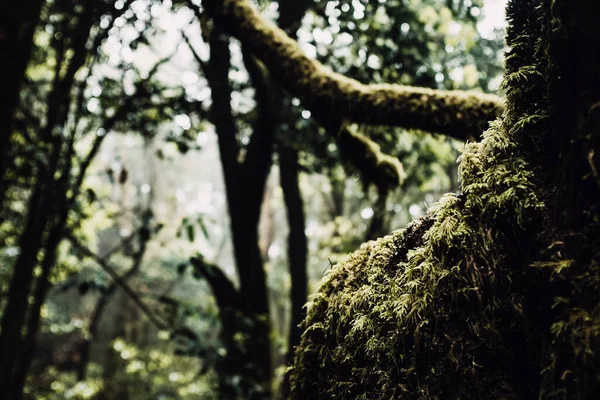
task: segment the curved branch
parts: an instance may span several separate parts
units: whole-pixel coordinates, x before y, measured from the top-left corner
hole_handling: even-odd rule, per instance
[[[396,126],[443,134],[461,140],[478,137],[487,127],[489,121],[499,116],[504,109],[499,97],[472,91],[445,91],[390,84],[366,85],[331,71],[319,62],[308,58],[301,50],[298,44],[280,29],[263,19],[248,0],[204,0],[203,7],[220,27],[241,41],[245,47],[263,62],[270,72],[286,89],[303,101],[303,105],[311,111],[321,109],[338,118],[358,123]]]
[[[225,274],[222,269],[217,266],[206,262],[201,256],[191,257],[190,262],[194,269],[194,273],[204,278],[208,284],[214,296],[221,313],[234,313],[240,311],[241,305],[239,293],[234,284]]]
[[[247,184],[247,194],[248,210],[256,210],[255,220],[258,221],[260,212],[260,206],[263,200],[267,178],[270,171],[273,157],[273,146],[276,129],[272,106],[271,85],[262,65],[244,48],[242,48],[243,61],[250,77],[251,83],[255,90],[256,111],[257,115],[253,125],[253,131],[248,145],[246,149],[246,156],[243,164],[244,180]]]
[[[366,136],[360,133],[356,127],[343,123],[337,134],[337,143],[342,159],[346,165],[358,171],[361,176],[362,180],[365,184],[374,184],[380,192],[386,192],[391,189],[398,188],[406,176],[403,166],[399,159],[383,152],[379,145]]]

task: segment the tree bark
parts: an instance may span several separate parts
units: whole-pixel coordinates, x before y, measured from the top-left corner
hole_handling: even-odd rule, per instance
[[[288,365],[292,365],[294,350],[300,341],[301,331],[299,327],[305,316],[305,306],[307,299],[307,273],[306,268],[308,245],[305,230],[305,218],[301,193],[299,183],[299,168],[297,151],[289,147],[284,147],[279,152],[280,180],[287,212],[287,217],[289,229],[288,242],[288,254],[291,283],[291,316],[288,340],[288,350],[286,360]],[[282,390],[283,398],[287,398],[289,394],[289,378],[286,373]]]
[[[33,46],[33,35],[39,19],[41,9],[44,2],[40,0],[35,0],[31,2],[22,2],[16,3],[5,1],[0,6],[0,59],[4,61],[0,65],[0,83],[3,93],[0,97],[0,208],[2,207],[6,190],[5,173],[8,161],[10,146],[10,139],[13,133],[15,112],[18,104],[21,85]]]
[[[387,204],[389,193],[389,191],[384,189],[379,191],[377,195],[377,199],[374,205],[374,213],[370,222],[365,239],[367,241],[376,239],[383,236],[388,233],[386,224],[386,220],[389,215],[387,208]]]
[[[265,273],[258,243],[258,224],[262,199],[265,183],[271,163],[273,130],[270,119],[265,119],[267,110],[259,110],[259,118],[246,153],[246,159],[243,164],[238,163],[239,151],[236,135],[237,131],[230,106],[231,92],[228,79],[230,64],[228,42],[228,37],[215,28],[210,36],[211,59],[205,69],[211,89],[213,99],[212,110],[212,121],[216,128],[219,140],[219,148],[224,176],[237,271],[240,284],[239,294],[241,299],[240,309],[242,313],[251,323],[241,327],[244,334],[249,335],[250,342],[246,343],[245,355],[248,361],[237,359],[237,370],[223,371],[233,377],[250,362],[253,366],[247,378],[255,380],[256,385],[248,385],[249,392],[243,394],[244,398],[268,398],[270,392],[271,366],[269,334],[270,330],[268,297]],[[263,93],[260,86],[256,86],[257,94]],[[250,170],[249,164],[253,166],[255,170]],[[258,72],[250,70],[251,75]]]

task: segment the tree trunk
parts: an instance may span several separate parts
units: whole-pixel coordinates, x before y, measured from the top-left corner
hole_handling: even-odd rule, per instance
[[[22,331],[28,309],[28,298],[34,279],[33,273],[37,260],[37,256],[42,245],[42,238],[48,216],[51,211],[49,196],[50,185],[38,183],[29,201],[28,216],[27,222],[19,242],[20,252],[15,265],[1,322],[0,341],[0,376],[5,377],[0,383],[0,393],[9,393],[9,389],[13,382],[15,370],[23,344]]]
[[[468,144],[461,157],[460,167],[463,195],[447,195],[424,217],[403,230],[364,246],[329,273],[309,309],[292,376],[292,398],[358,398],[569,399],[595,399],[600,389],[600,214],[600,164],[596,156],[600,150],[600,25],[596,22],[600,3],[583,0],[513,0],[507,8],[509,21],[505,82],[506,112],[489,129],[481,142]]]
[[[33,45],[33,35],[38,22],[41,9],[44,2],[40,0],[35,0],[30,2],[16,2],[4,1],[0,6],[0,60],[4,60],[0,64],[0,86],[3,92],[0,98],[0,209],[3,203],[5,192],[7,188],[4,177],[8,161],[10,145],[10,138],[13,132],[15,111],[19,101],[20,88],[30,56]]]
[[[288,243],[288,259],[291,283],[290,300],[291,314],[288,337],[286,359],[286,366],[292,365],[295,346],[299,344],[301,331],[299,326],[305,315],[305,306],[307,299],[307,271],[308,243],[306,235],[305,216],[299,180],[300,168],[297,149],[285,142],[291,139],[280,137],[279,150],[280,184],[283,194],[287,212],[287,218],[289,230]],[[279,3],[279,11],[278,26],[291,37],[295,39],[303,17],[311,5],[309,0],[298,0],[292,2],[288,1]],[[276,116],[287,112],[290,102],[282,88],[277,85],[273,85],[272,102],[271,107],[277,109]],[[285,399],[289,397],[290,389],[289,375],[286,371],[283,379],[280,396]],[[281,122],[281,117],[278,118],[277,125]]]
[[[271,376],[269,307],[265,273],[259,246],[258,227],[260,208],[266,179],[270,165],[272,140],[268,138],[273,132],[255,130],[248,148],[244,165],[238,162],[239,151],[236,137],[237,131],[230,106],[231,90],[228,80],[228,73],[230,67],[228,37],[215,28],[210,37],[211,58],[206,72],[208,76],[213,99],[212,112],[212,121],[215,125],[219,140],[219,149],[225,182],[236,266],[240,284],[239,294],[241,299],[240,306],[236,311],[242,314],[236,318],[245,318],[247,323],[234,325],[246,337],[243,352],[245,359],[233,357],[238,352],[240,344],[232,340],[225,340],[235,347],[226,350],[231,353],[229,369],[222,372],[228,376],[223,378],[228,381],[233,376],[241,376],[248,375],[247,379],[254,379],[255,385],[248,385],[248,392],[242,394],[243,398],[260,399],[269,397]],[[225,332],[225,338],[236,335],[230,332]],[[252,169],[247,163],[255,163],[257,169]],[[220,395],[227,399],[229,389]],[[221,309],[221,313],[228,313],[232,310]],[[225,382],[221,388],[227,388],[229,383]]]
[[[286,359],[286,364],[291,365],[293,361],[294,348],[300,343],[301,332],[299,325],[305,317],[305,306],[307,298],[307,275],[306,266],[308,246],[305,230],[305,218],[302,198],[299,185],[299,172],[298,155],[296,151],[290,148],[284,148],[279,151],[279,158],[281,186],[287,211],[287,217],[289,229],[288,244],[288,255],[290,268],[291,286],[291,316],[288,340],[288,351]],[[287,398],[289,394],[289,378],[286,373],[282,389],[283,398]]]
[[[388,189],[378,189],[377,198],[374,205],[374,214],[369,224],[366,236],[366,241],[376,239],[386,234],[387,232],[386,220],[389,216],[389,212],[387,208],[387,204],[389,193]]]

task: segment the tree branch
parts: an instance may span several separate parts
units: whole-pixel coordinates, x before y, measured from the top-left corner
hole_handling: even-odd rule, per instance
[[[311,111],[322,110],[350,122],[396,126],[443,134],[461,140],[478,137],[487,127],[489,121],[501,115],[504,106],[496,96],[476,92],[456,91],[445,91],[388,84],[366,85],[331,71],[317,61],[308,58],[294,41],[281,30],[263,19],[248,0],[204,0],[203,6],[216,23],[235,37],[266,65],[272,75],[289,91],[303,101],[305,107]]]
[[[222,313],[225,313],[229,311],[240,311],[240,298],[239,293],[231,281],[218,266],[208,263],[201,257],[193,257],[190,261],[194,269],[194,273],[201,275],[209,285],[214,296],[218,306]]]
[[[248,72],[255,90],[255,96],[257,115],[253,125],[253,132],[246,150],[246,154],[243,171],[250,203],[248,210],[256,211],[253,217],[258,223],[260,211],[260,206],[263,200],[266,181],[271,167],[273,155],[273,145],[276,127],[272,108],[271,91],[268,78],[262,66],[252,55],[248,50],[243,47],[242,51],[244,64]]]
[[[382,152],[380,146],[366,136],[362,134],[353,126],[343,123],[337,134],[337,142],[340,154],[345,163],[358,171],[364,184],[374,184],[380,192],[386,192],[392,189],[398,188],[406,176],[402,164],[398,158],[389,155]]]
[[[113,280],[109,286],[96,303],[89,320],[88,331],[88,336],[84,338],[79,347],[79,362],[77,366],[77,380],[81,381],[86,379],[87,369],[90,359],[90,355],[91,345],[98,331],[99,323],[107,304],[116,291],[118,286],[117,282]],[[147,234],[149,222],[146,216],[143,227],[139,228],[136,236],[140,236],[140,244],[138,249],[133,256],[133,261],[130,267],[121,277],[124,282],[128,282],[140,269],[142,261],[146,251],[149,238]],[[131,239],[127,238],[122,243]],[[106,256],[100,259],[105,260]]]
[[[172,330],[161,318],[157,317],[147,305],[143,302],[135,291],[127,282],[128,277],[123,277],[119,275],[113,267],[108,264],[108,262],[83,245],[72,235],[68,233],[67,238],[76,250],[83,255],[93,260],[107,273],[116,284],[120,286],[146,316],[150,322],[154,324],[159,330]]]

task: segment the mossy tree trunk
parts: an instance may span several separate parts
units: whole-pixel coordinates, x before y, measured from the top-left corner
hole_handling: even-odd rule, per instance
[[[367,244],[329,274],[311,306],[293,373],[293,398],[400,398],[593,399],[600,389],[600,242],[600,187],[598,154],[600,142],[600,28],[594,18],[600,11],[599,2],[530,0],[511,2],[508,8],[509,20],[505,114],[493,124],[480,143],[468,144],[460,162],[463,196],[446,196],[421,220],[387,238]]]
[[[329,272],[310,306],[292,374],[292,398],[395,398],[594,399],[600,389],[600,238],[600,161],[600,27],[597,23],[600,3],[586,0],[514,0],[509,3],[504,112],[478,142],[466,145],[459,166],[463,195],[445,195],[425,216],[410,226],[376,242],[370,242]],[[457,137],[456,129],[472,133],[480,116],[492,114],[480,98],[461,103],[459,94],[432,92],[414,97],[420,90],[401,87],[363,87],[322,69],[318,63],[307,61],[290,40],[261,20],[246,0],[207,0],[206,9],[263,60],[277,79],[309,107],[325,105],[345,113],[359,106],[362,123],[381,123],[420,128]]]

